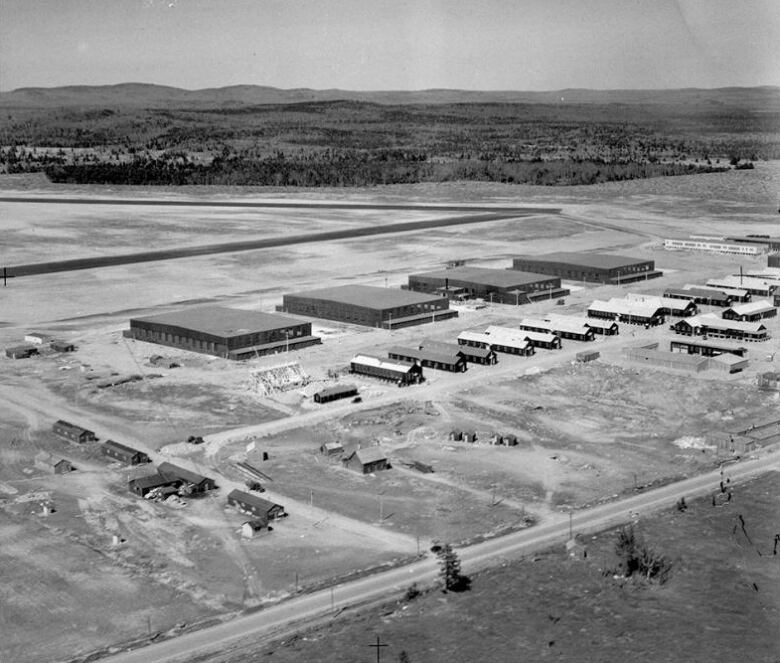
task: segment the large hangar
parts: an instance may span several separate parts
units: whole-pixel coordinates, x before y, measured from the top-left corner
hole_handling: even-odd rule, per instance
[[[124,332],[125,336],[134,339],[231,359],[247,359],[258,356],[297,349],[321,343],[321,338],[312,335],[311,323],[273,314],[215,306],[205,306],[130,320],[130,329]]]
[[[513,259],[513,269],[555,276],[568,280],[615,284],[628,283],[660,277],[664,274],[655,269],[654,260],[643,260],[631,257],[607,254],[567,252],[559,252],[538,256],[521,256]]]
[[[496,303],[513,304],[518,305],[541,299],[559,298],[569,294],[568,290],[562,289],[559,277],[524,272],[511,269],[496,269],[461,266],[448,269],[415,274],[408,276],[408,290],[446,295],[452,292],[461,292],[470,297],[479,297]]]
[[[360,285],[346,285],[284,295],[281,310],[285,312],[360,325],[390,329],[433,322],[457,317],[457,311],[449,310],[449,298],[399,289]]]

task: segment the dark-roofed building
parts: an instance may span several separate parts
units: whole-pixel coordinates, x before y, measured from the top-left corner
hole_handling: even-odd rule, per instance
[[[457,311],[449,310],[449,298],[419,293],[406,290],[360,285],[346,285],[284,295],[281,310],[290,313],[372,327],[379,327],[390,329],[445,320],[458,316]]]
[[[493,326],[483,332],[469,331],[464,331],[460,333],[457,340],[459,345],[476,348],[488,348],[495,352],[525,356],[529,356],[535,354],[535,346],[528,337],[528,333],[516,329]]]
[[[287,515],[283,506],[272,502],[254,494],[235,489],[227,495],[227,503],[245,513],[249,513],[263,519],[267,522],[281,518]]]
[[[712,306],[725,307],[730,306],[732,302],[737,298],[734,295],[718,289],[692,286],[679,287],[667,288],[664,292],[663,297],[673,299],[686,299],[692,301],[696,304],[700,304]]]
[[[461,266],[450,269],[413,274],[408,277],[408,288],[413,291],[446,294],[457,292],[459,297],[465,293],[468,297],[478,297],[496,303],[519,305],[542,299],[560,298],[569,294],[568,290],[561,288],[560,278],[518,271]]]
[[[466,362],[484,365],[492,365],[497,363],[497,355],[490,347],[476,347],[468,345],[462,345],[455,343],[448,343],[429,340],[425,340],[418,346],[422,349],[450,353],[450,354],[459,353],[463,356]]]
[[[722,338],[740,341],[748,341],[755,342],[767,340],[770,336],[766,327],[761,322],[745,322],[725,320],[720,318],[713,314],[706,314],[680,320],[671,325],[670,329],[679,334],[689,336],[704,336],[710,338]]]
[[[759,300],[742,304],[733,305],[722,312],[723,319],[751,322],[756,322],[766,318],[775,317],[777,314],[777,309],[769,301],[763,300]]]
[[[736,356],[743,357],[747,354],[747,348],[722,341],[704,340],[695,337],[690,338],[670,340],[670,351],[675,352],[681,352],[691,354],[699,354],[705,356],[714,356],[728,353]]]
[[[394,382],[401,386],[421,383],[424,379],[422,366],[418,364],[410,364],[388,359],[384,359],[369,355],[357,354],[350,362],[350,372],[369,376]]]
[[[189,484],[193,486],[193,492],[197,493],[201,493],[215,488],[215,482],[213,478],[206,477],[168,462],[163,462],[158,467],[158,472],[163,476],[178,480],[180,484]]]
[[[81,443],[93,442],[97,439],[94,432],[63,420],[59,420],[53,424],[52,430],[55,434],[70,441]]]
[[[34,457],[34,465],[39,469],[51,474],[64,474],[73,471],[73,466],[70,461],[56,456],[46,451],[41,451]]]
[[[377,471],[389,469],[390,466],[386,455],[382,449],[377,445],[368,447],[358,448],[342,459],[344,466],[364,474],[368,474]]]
[[[335,400],[353,397],[358,395],[358,388],[354,385],[336,385],[322,389],[314,393],[313,400],[318,403],[326,403]]]
[[[75,344],[69,342],[58,340],[54,340],[50,342],[50,347],[53,351],[63,353],[74,352],[76,348]]]
[[[221,357],[238,360],[297,349],[321,343],[321,338],[312,335],[311,323],[273,314],[229,308],[220,306],[203,306],[147,317],[130,319],[130,329],[124,332],[125,336],[134,339]]]
[[[654,261],[616,255],[592,253],[566,252],[558,252],[537,256],[523,256],[514,258],[512,269],[555,276],[565,280],[582,281],[615,284],[629,283],[663,276],[661,271],[655,270]]]
[[[553,334],[562,338],[583,341],[590,341],[594,340],[594,331],[586,324],[584,320],[576,318],[552,316],[546,319],[538,318],[523,318],[518,325],[519,329],[528,331]]]
[[[105,456],[118,460],[129,465],[135,465],[150,462],[148,455],[143,452],[112,440],[108,440],[101,445],[101,453]]]
[[[20,345],[6,348],[5,353],[8,358],[15,359],[25,359],[40,353],[37,347],[29,345]]]
[[[168,493],[175,493],[178,487],[181,483],[180,479],[172,476],[165,476],[159,473],[149,475],[133,479],[128,482],[128,487],[130,491],[144,498],[147,494],[156,489],[162,489]]]
[[[249,539],[255,538],[260,535],[272,531],[272,527],[268,526],[268,521],[263,519],[257,519],[244,522],[241,527],[241,534],[242,538]]]
[[[431,346],[413,348],[397,346],[388,349],[388,358],[402,362],[412,364],[419,363],[422,367],[453,372],[465,372],[467,368],[466,361],[458,346],[455,345],[444,349]]]

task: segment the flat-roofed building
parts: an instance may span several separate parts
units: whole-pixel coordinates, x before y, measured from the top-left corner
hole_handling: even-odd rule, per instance
[[[659,342],[644,342],[637,345],[628,346],[622,349],[622,354],[632,361],[675,370],[680,370],[698,373],[709,369],[709,359],[701,356],[662,351],[658,349]]]
[[[236,360],[299,349],[321,343],[321,338],[312,335],[311,322],[298,320],[281,315],[216,306],[202,306],[153,316],[130,319],[130,329],[124,332],[126,337],[153,343]]]
[[[760,245],[749,244],[730,242],[695,239],[664,239],[664,249],[669,250],[676,250],[699,251],[722,254],[731,254],[749,256],[756,256],[767,252],[767,247]]]
[[[739,357],[745,357],[748,349],[743,346],[721,341],[700,339],[699,337],[692,337],[683,339],[674,339],[670,340],[670,351],[691,354],[699,354],[703,356],[714,356],[722,354],[732,354]]]
[[[281,309],[285,312],[365,326],[390,329],[445,320],[458,316],[457,311],[449,309],[449,301],[447,297],[430,295],[406,290],[362,285],[346,285],[284,295]]]
[[[777,309],[769,301],[763,300],[759,300],[732,306],[722,312],[723,319],[753,322],[777,316]]]
[[[413,274],[408,277],[408,290],[431,293],[450,292],[458,292],[462,298],[464,290],[468,297],[478,297],[496,303],[519,305],[538,300],[565,297],[570,291],[562,288],[559,277],[524,272],[511,269],[496,269],[462,266],[449,269]]]
[[[616,284],[628,283],[660,277],[663,273],[655,269],[654,261],[624,256],[598,253],[557,252],[538,256],[521,256],[513,259],[513,269],[555,276],[565,280],[569,280]]]

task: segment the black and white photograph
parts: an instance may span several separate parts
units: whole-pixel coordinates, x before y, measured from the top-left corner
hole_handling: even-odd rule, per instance
[[[0,0],[0,663],[762,663],[780,663],[780,38],[779,0]]]

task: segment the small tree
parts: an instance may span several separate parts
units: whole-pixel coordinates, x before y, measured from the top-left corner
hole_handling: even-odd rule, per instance
[[[444,587],[445,591],[463,591],[469,588],[470,584],[470,579],[461,573],[460,559],[450,544],[444,544],[437,553],[440,561],[440,574]]]
[[[672,565],[671,561],[648,546],[637,536],[632,525],[620,529],[617,534],[617,539],[614,550],[621,561],[621,574],[628,578],[634,576],[656,581],[660,584],[665,583],[671,572]]]

